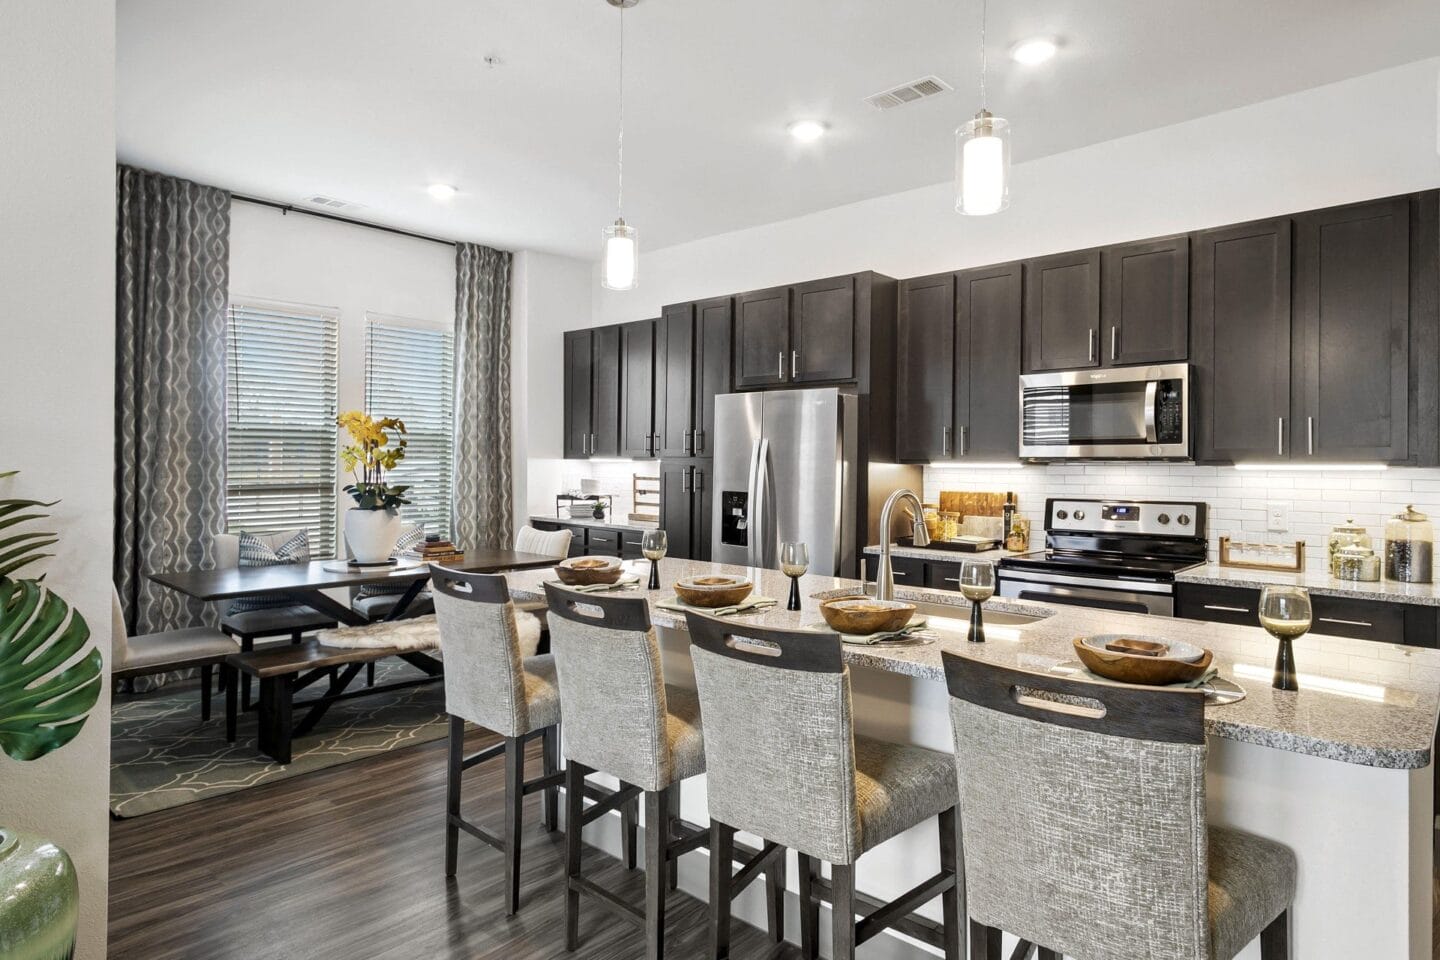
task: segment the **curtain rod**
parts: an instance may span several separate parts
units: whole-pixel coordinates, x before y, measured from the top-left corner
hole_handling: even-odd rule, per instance
[[[295,212],[315,217],[367,228],[453,247],[458,245],[454,241],[409,231],[402,229],[305,208],[297,207],[293,205],[244,195],[232,192],[230,199],[280,210],[284,214]]]

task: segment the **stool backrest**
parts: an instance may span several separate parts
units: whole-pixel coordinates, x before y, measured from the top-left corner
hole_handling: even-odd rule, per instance
[[[1208,954],[1208,873],[1203,692],[1126,688],[1029,673],[944,653],[959,785],[968,910],[973,919],[1071,956],[1206,958]]]
[[[545,586],[548,608],[546,617],[556,664],[564,729],[563,747],[565,758],[610,774],[647,790],[663,789],[671,783],[673,770],[666,735],[667,705],[659,647],[644,598],[604,597],[576,592],[548,582]]]
[[[862,846],[855,789],[855,755],[849,674],[842,661],[838,634],[766,629],[740,622],[687,613],[692,658],[705,731],[708,804],[712,819],[833,863],[853,863]]]
[[[466,573],[431,565],[432,592],[441,639],[447,712],[488,728],[504,736],[518,736],[529,731],[528,708],[515,612],[504,576]]]
[[[542,531],[527,525],[520,528],[517,532],[515,540],[515,549],[519,552],[526,552],[563,558],[568,555],[572,534],[570,529],[561,529],[553,531]]]

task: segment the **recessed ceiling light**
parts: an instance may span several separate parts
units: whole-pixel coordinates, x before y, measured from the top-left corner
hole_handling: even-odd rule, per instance
[[[435,200],[439,202],[448,202],[455,197],[458,191],[456,187],[452,185],[441,183],[434,183],[427,187],[428,194]]]
[[[793,122],[787,127],[788,131],[795,140],[804,143],[814,142],[820,138],[827,132],[828,126],[824,122],[813,120],[798,120]]]
[[[1031,66],[1046,62],[1054,56],[1058,49],[1055,41],[1048,38],[1033,38],[1016,44],[1012,49],[1011,53],[1012,59],[1019,63]]]

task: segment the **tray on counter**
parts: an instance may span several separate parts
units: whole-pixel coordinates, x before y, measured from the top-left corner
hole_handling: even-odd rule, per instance
[[[997,540],[990,540],[980,543],[971,543],[960,541],[932,539],[925,549],[932,549],[945,550],[960,553],[977,553],[1000,549],[1001,543]],[[896,544],[901,547],[914,547],[913,538],[905,537],[897,539]]]

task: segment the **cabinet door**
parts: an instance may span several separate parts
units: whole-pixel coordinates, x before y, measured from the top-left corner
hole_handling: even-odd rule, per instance
[[[1189,270],[1190,250],[1188,237],[1182,236],[1115,246],[1102,250],[1102,311],[1101,340],[1106,365],[1170,363],[1184,361],[1188,355],[1189,309]]]
[[[802,383],[855,380],[855,281],[853,275],[799,284],[794,289],[795,311],[792,324],[791,355],[789,359],[791,381]]]
[[[692,548],[691,559],[708,562],[711,558],[712,524],[712,512],[713,508],[712,487],[713,461],[701,460],[694,464],[691,477],[692,500],[691,504],[692,526]]]
[[[590,330],[567,331],[563,338],[564,383],[563,457],[571,459],[588,457],[592,422],[591,409],[592,397],[591,374],[592,352],[592,335]]]
[[[682,457],[690,455],[695,405],[693,393],[695,386],[695,333],[694,306],[690,304],[667,306],[656,326],[655,365],[655,431],[658,436],[658,457]]]
[[[1293,449],[1290,413],[1291,375],[1291,222],[1286,218],[1199,232],[1194,238],[1194,273],[1191,328],[1196,422],[1196,458],[1198,462],[1219,463],[1288,460]]]
[[[1409,322],[1409,203],[1401,198],[1300,215],[1295,222],[1295,324],[1298,387],[1292,401],[1296,417],[1293,456],[1322,462],[1339,460],[1394,461],[1408,458]]]
[[[667,533],[667,557],[682,559],[692,559],[695,546],[692,529],[691,478],[692,465],[684,461],[661,460],[659,473],[660,483],[660,525]]]
[[[1022,265],[1017,263],[960,272],[957,285],[956,423],[960,426],[952,442],[952,451],[965,460],[1012,459],[1018,457],[1019,411],[1018,379],[1021,365]]]
[[[736,388],[769,386],[788,382],[789,367],[790,287],[780,287],[740,295],[736,299],[735,341]]]
[[[655,369],[655,319],[628,323],[621,326],[622,386],[621,445],[623,457],[648,458],[655,455],[654,385]]]
[[[732,350],[733,302],[729,297],[701,302],[696,308],[696,355],[695,359],[696,381],[694,390],[695,410],[691,452],[698,456],[713,456],[715,396],[732,391]]]
[[[946,274],[902,281],[899,285],[897,356],[898,401],[896,431],[896,457],[902,461],[923,461],[950,459],[954,455],[956,362],[955,345],[956,316],[955,305],[956,274]]]
[[[1085,250],[1031,260],[1025,263],[1024,322],[1026,373],[1092,367],[1099,365],[1100,254],[1098,250]]]
[[[620,455],[621,395],[621,340],[620,329],[617,325],[592,329],[592,361],[591,440],[590,455],[616,457]]]

